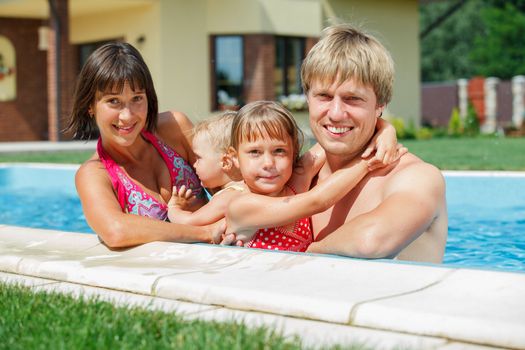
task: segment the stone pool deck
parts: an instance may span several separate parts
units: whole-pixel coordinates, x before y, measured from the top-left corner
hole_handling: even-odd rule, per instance
[[[241,320],[252,326],[265,325],[275,327],[286,335],[298,334],[306,345],[320,346],[361,342],[378,349],[408,348],[413,349],[491,349],[496,348],[525,349],[525,274],[394,262],[380,260],[372,261],[335,257],[265,251],[232,247],[221,247],[202,244],[184,244],[156,242],[125,250],[113,251],[101,244],[95,235],[0,225],[0,282],[25,284],[37,290],[57,291],[82,296],[95,296],[114,302],[178,312],[186,317],[213,320]]]

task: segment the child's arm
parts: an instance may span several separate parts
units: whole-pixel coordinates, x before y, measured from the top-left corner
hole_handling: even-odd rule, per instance
[[[297,165],[294,169],[292,176],[288,183],[291,184],[298,193],[305,192],[309,190],[312,180],[320,170],[326,161],[326,155],[324,149],[317,143],[303,154],[300,158]]]
[[[257,228],[282,226],[325,210],[331,207],[359,183],[369,170],[367,160],[357,158],[347,166],[336,171],[325,180],[307,192],[285,197],[272,197],[249,193],[239,196],[231,201],[226,213],[228,227],[226,233],[235,233],[237,239],[245,242],[249,240]]]
[[[375,150],[375,154],[369,161],[369,165],[373,167],[377,165],[380,167],[391,163],[401,156],[402,154],[406,153],[406,149],[402,147],[402,145],[397,143],[396,131],[393,126],[382,118],[377,118],[376,131],[372,139],[363,153],[362,158],[369,158]],[[400,149],[400,155],[398,152]]]
[[[235,190],[228,190],[218,195],[212,197],[212,200],[197,210],[193,212],[185,210],[183,207],[176,205],[180,201],[175,197],[185,197],[187,192],[182,190],[177,191],[174,189],[172,196],[168,205],[168,219],[173,223],[187,224],[197,226],[201,226],[210,224],[216,222],[224,217],[229,201],[242,192]]]

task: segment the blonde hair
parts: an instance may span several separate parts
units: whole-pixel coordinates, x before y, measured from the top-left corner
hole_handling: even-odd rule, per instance
[[[236,112],[232,111],[226,111],[202,121],[195,125],[192,131],[194,137],[199,134],[205,134],[215,151],[219,153],[227,153],[229,147],[231,142],[231,135],[232,123]]]
[[[370,85],[375,93],[378,105],[385,105],[391,101],[394,76],[394,63],[388,50],[374,37],[348,24],[339,24],[324,28],[320,41],[314,45],[303,62],[301,69],[301,76],[303,89],[307,95],[314,81],[329,85],[335,82],[340,84],[352,78],[365,85]]]
[[[271,101],[258,101],[247,104],[239,110],[234,118],[231,133],[231,146],[238,151],[239,144],[243,142],[249,142],[268,137],[272,139],[285,140],[287,135],[291,138],[294,155],[294,164],[297,163],[304,138],[302,132],[299,128],[294,118],[288,110],[277,102]]]

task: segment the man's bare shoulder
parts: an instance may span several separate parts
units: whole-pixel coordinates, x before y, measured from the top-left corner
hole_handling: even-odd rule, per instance
[[[444,192],[445,185],[444,178],[440,170],[432,164],[425,162],[416,156],[410,153],[408,153],[402,157],[399,162],[389,175],[389,179],[385,184],[385,189],[388,194],[389,191],[406,190],[411,192],[421,190],[433,191],[435,195],[441,196]]]

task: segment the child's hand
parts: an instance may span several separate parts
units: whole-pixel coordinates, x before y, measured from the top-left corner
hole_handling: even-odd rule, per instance
[[[224,218],[212,224],[208,225],[208,229],[210,230],[210,240],[212,244],[217,244],[222,243],[226,228],[226,221]]]
[[[224,234],[222,235],[222,239],[220,243],[222,245],[230,245],[241,246],[245,246],[245,244],[243,241],[239,240],[237,240],[236,235],[233,233],[227,233],[229,234]]]
[[[371,157],[368,161],[369,170],[374,170],[390,164],[398,160],[403,154],[407,153],[408,150],[400,144],[397,143],[397,140],[395,128],[390,124],[382,119],[379,118],[376,127],[376,132],[361,157],[365,159]]]
[[[175,185],[172,190],[172,195],[168,203],[168,208],[171,209],[187,210],[195,199],[196,198],[191,189],[186,189],[185,185],[182,185],[179,189]]]
[[[385,163],[384,161],[381,161],[374,156],[370,158],[367,162],[368,168],[369,171],[373,171],[377,169],[382,168],[399,160],[404,154],[408,152],[408,149],[401,144],[397,144],[396,151],[396,152],[393,158],[389,163]]]

